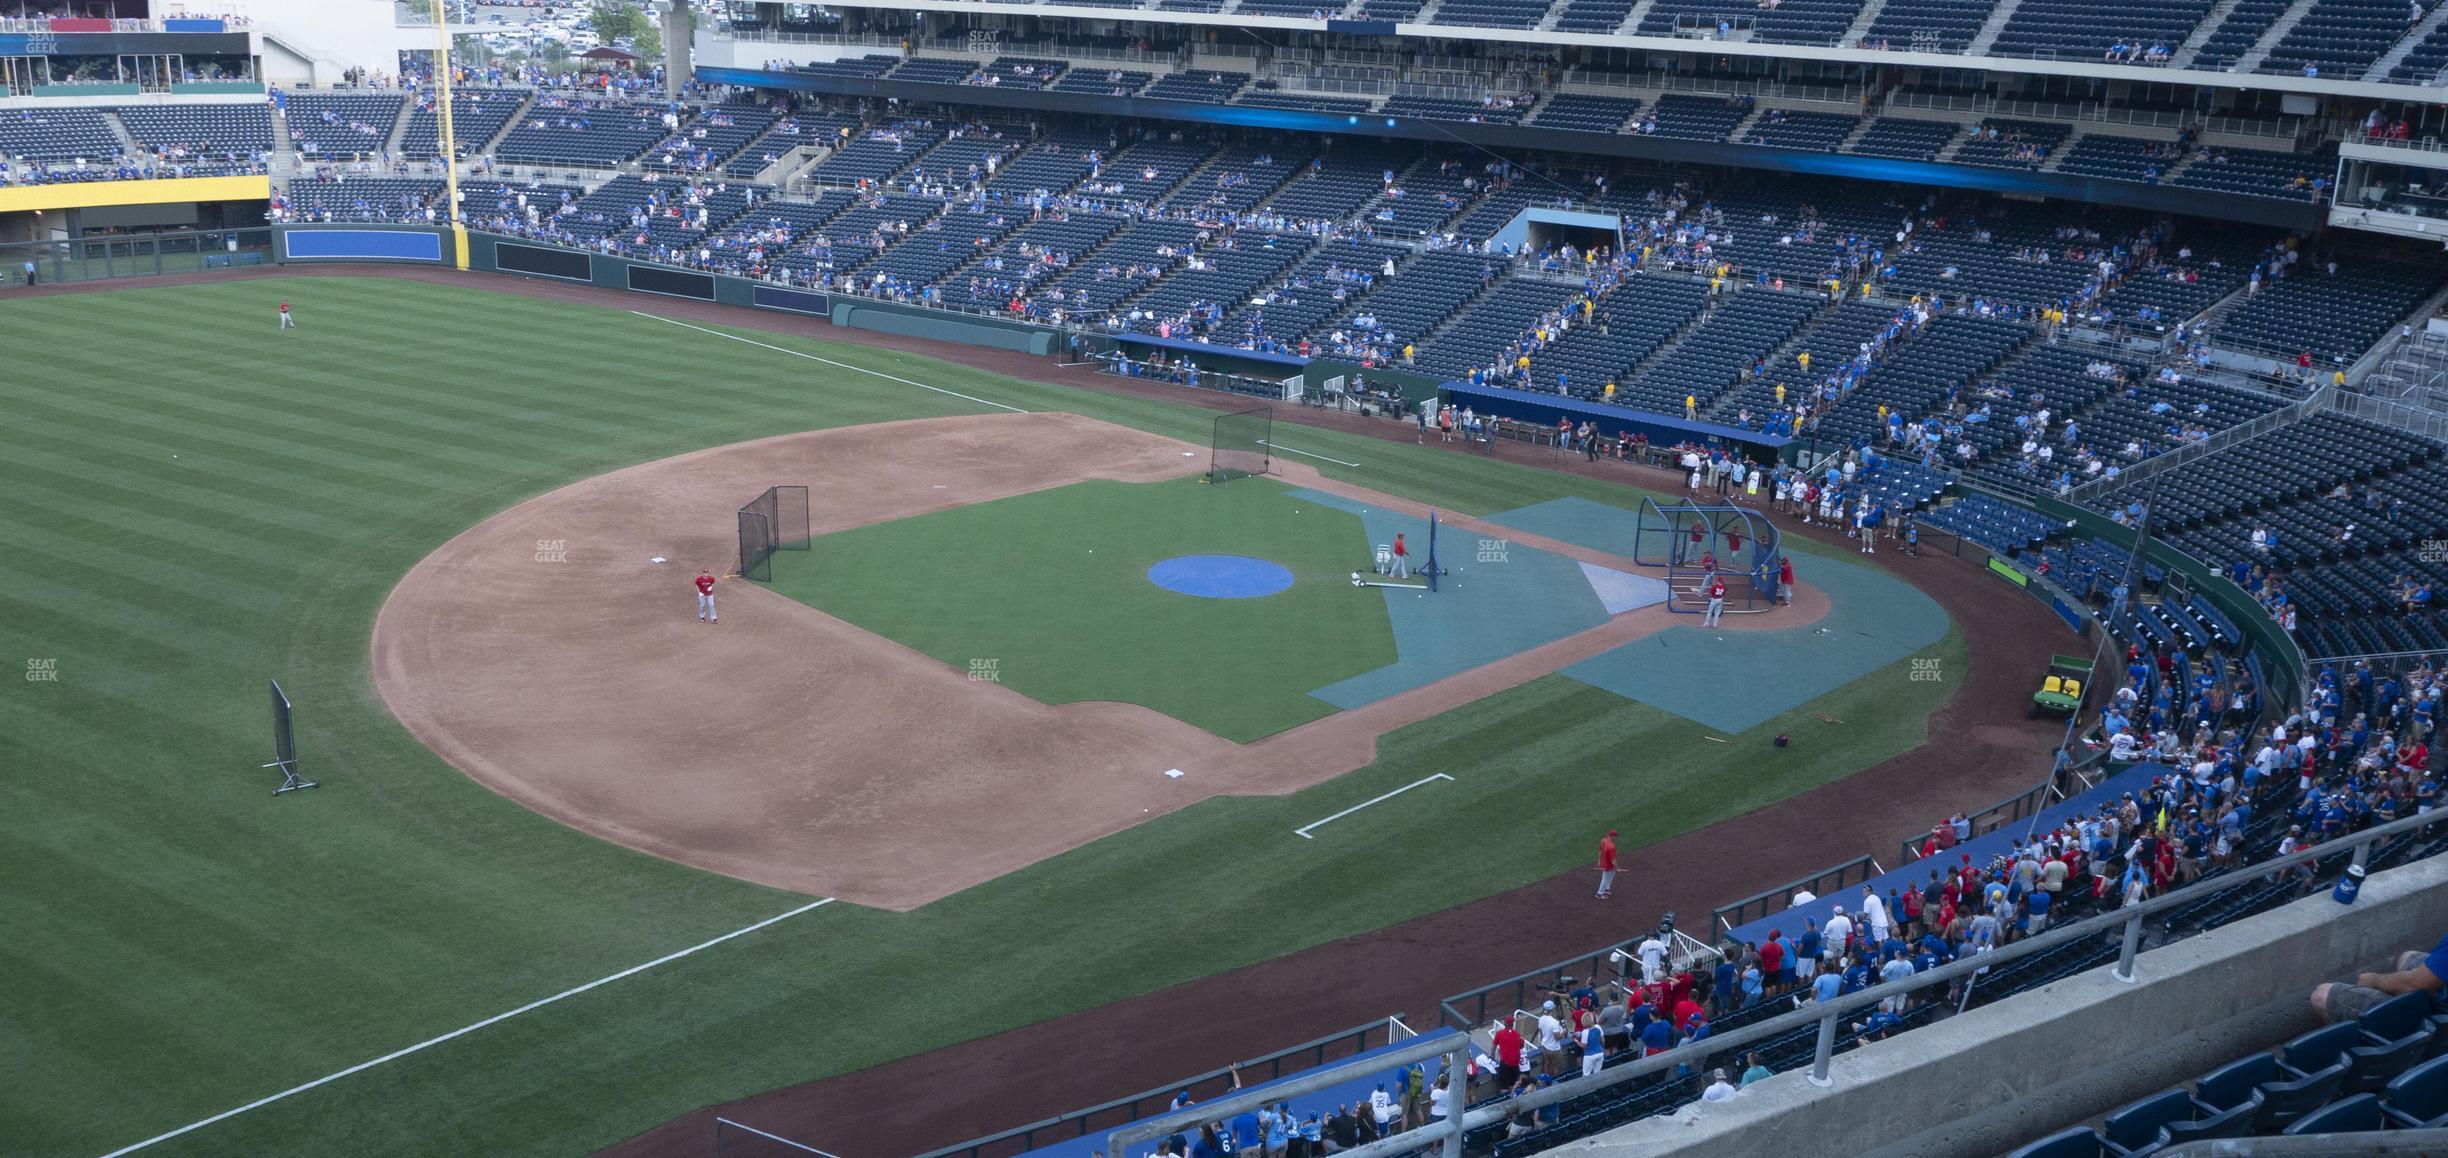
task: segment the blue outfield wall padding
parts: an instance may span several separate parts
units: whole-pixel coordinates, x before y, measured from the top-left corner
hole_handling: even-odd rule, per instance
[[[289,229],[282,232],[284,260],[375,260],[439,262],[443,259],[442,238],[438,232],[392,230],[310,229]]]
[[[1305,1119],[1313,1113],[1324,1119],[1340,1106],[1366,1102],[1378,1084],[1383,1082],[1389,1093],[1395,1092],[1399,1066],[1375,1071],[1361,1071],[1349,1081],[1288,1100],[1295,1118]],[[1022,1158],[1085,1158],[1103,1151],[1106,1137],[1118,1124],[1083,1137],[1026,1151]],[[1359,1062],[1421,1039],[1433,1040],[1457,1035],[1459,1031],[1442,1026],[1405,1041],[1377,1047],[1338,1060],[1338,1065]],[[1157,1141],[1137,1144],[1116,1158],[1139,1158],[1156,1153]],[[1431,1088],[1442,1071],[1442,1057],[1419,1063]],[[1299,1076],[1298,1072],[1263,1083],[1245,1085],[1243,1092],[1262,1091]],[[1196,1129],[1182,1131],[1185,1137],[1196,1137]]]
[[[828,295],[823,293],[758,283],[751,285],[752,303],[761,308],[830,317],[831,303]]]
[[[2067,622],[2068,626],[2078,633],[2082,632],[2084,625],[2084,617],[2060,599],[2050,598],[2051,609]]]

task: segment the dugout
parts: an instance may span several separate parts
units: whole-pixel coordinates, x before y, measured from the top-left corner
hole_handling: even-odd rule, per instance
[[[1665,505],[1649,498],[1643,500],[1636,527],[1634,557],[1638,564],[1665,568],[1670,591],[1667,608],[1676,613],[1703,613],[1707,605],[1706,586],[1711,573],[1721,577],[1727,586],[1726,613],[1756,613],[1778,606],[1782,536],[1772,522],[1754,510],[1736,505],[1705,505],[1685,501]]]
[[[1643,411],[1551,393],[1523,391],[1496,386],[1478,386],[1452,379],[1442,386],[1443,401],[1485,415],[1552,428],[1562,419],[1593,422],[1600,433],[1611,440],[1620,433],[1638,434],[1660,447],[1690,444],[1726,448],[1756,463],[1793,462],[1803,447],[1798,440],[1726,424]]]

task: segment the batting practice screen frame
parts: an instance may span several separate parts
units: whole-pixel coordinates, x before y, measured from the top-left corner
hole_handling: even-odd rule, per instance
[[[1211,465],[1207,480],[1213,483],[1268,473],[1271,462],[1271,438],[1272,408],[1262,406],[1248,410],[1223,414],[1215,418],[1211,447]]]
[[[275,762],[283,767],[285,771],[295,772],[297,760],[293,729],[293,712],[290,700],[277,682],[268,680],[275,751]]]
[[[753,581],[772,581],[771,556],[778,550],[810,550],[810,489],[803,485],[772,486],[737,512],[740,556],[739,574]]]

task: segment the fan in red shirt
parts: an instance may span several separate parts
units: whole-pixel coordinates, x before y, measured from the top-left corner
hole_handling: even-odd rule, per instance
[[[1759,948],[1759,966],[1765,989],[1772,994],[1778,987],[1778,981],[1786,954],[1786,948],[1777,931],[1773,930]]]
[[[1492,1037],[1491,1045],[1497,1060],[1497,1088],[1509,1090],[1521,1075],[1524,1039],[1508,1019],[1498,1022]]]

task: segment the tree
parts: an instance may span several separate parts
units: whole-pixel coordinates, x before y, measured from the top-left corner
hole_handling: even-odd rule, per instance
[[[624,39],[630,42],[632,52],[649,61],[662,55],[660,28],[656,21],[641,5],[638,0],[597,0],[591,11],[590,24],[601,41],[608,45]]]

